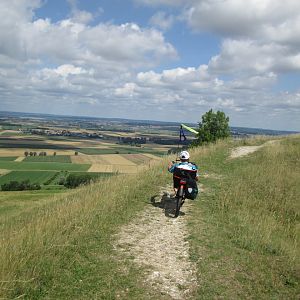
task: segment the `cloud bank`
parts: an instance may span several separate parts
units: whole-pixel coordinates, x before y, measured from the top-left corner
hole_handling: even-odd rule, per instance
[[[300,2],[295,0],[280,1],[250,0],[246,3],[237,0],[163,1],[134,0],[135,4],[152,7],[158,10],[149,20],[150,27],[143,27],[135,23],[126,23],[122,24],[94,22],[94,15],[87,11],[78,9],[77,1],[69,0],[70,8],[70,15],[55,23],[49,18],[43,19],[35,17],[36,10],[43,5],[43,1],[3,0],[0,5],[0,108],[10,110],[125,117],[181,121],[199,121],[202,113],[211,108],[223,110],[231,116],[233,124],[299,130],[300,90],[279,90],[274,88],[285,74],[300,74]],[[171,42],[167,40],[164,31],[171,30],[176,22],[180,22],[196,35],[201,32],[212,33],[220,37],[220,46],[219,53],[211,58],[207,63],[188,67],[180,67],[180,55]],[[168,62],[178,62],[179,67],[161,71],[160,66]],[[177,16],[163,10],[169,6],[177,11]]]

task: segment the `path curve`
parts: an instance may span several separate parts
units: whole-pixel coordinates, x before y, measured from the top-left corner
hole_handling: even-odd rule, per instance
[[[230,157],[231,158],[236,158],[240,157],[245,156],[256,151],[261,148],[267,145],[273,144],[279,142],[279,140],[270,140],[261,145],[257,146],[244,146],[238,147],[232,150]]]

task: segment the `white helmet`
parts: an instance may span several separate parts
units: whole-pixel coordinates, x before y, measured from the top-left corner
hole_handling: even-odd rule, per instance
[[[182,159],[186,160],[190,158],[190,154],[186,151],[182,151],[179,156],[180,159]]]

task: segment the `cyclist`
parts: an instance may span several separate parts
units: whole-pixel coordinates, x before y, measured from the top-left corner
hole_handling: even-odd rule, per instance
[[[190,155],[188,151],[182,151],[179,156],[180,160],[181,161],[177,163],[175,162],[170,162],[168,167],[168,171],[172,173],[173,173],[173,184],[175,195],[176,195],[180,184],[180,180],[182,177],[184,173],[188,173],[190,178],[195,181],[198,181],[198,177],[199,177],[198,173],[198,169],[197,165],[191,162],[189,162],[190,156]]]

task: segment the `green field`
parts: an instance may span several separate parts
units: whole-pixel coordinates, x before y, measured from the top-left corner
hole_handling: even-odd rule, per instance
[[[11,171],[11,172],[7,174],[0,177],[0,185],[7,183],[11,181],[16,181],[20,182],[26,180],[30,180],[31,183],[36,183],[43,184],[52,179],[57,173],[56,171]]]
[[[15,170],[41,170],[39,171],[46,170],[54,170],[61,171],[59,170],[68,171],[87,171],[91,165],[87,164],[81,164],[61,163],[39,162],[18,162],[4,161],[0,161],[0,169]]]
[[[26,162],[49,162],[66,163],[70,163],[72,162],[70,156],[64,155],[57,155],[55,156],[30,156],[26,157],[23,161]]]
[[[116,173],[110,173],[106,172],[108,173],[100,172],[67,172],[70,174],[75,173],[73,174],[82,175],[88,174],[91,178],[99,178],[110,177],[116,175]]]
[[[165,154],[163,151],[160,151],[154,150],[150,148],[128,147],[124,147],[120,146],[122,147],[114,147],[106,149],[92,148],[80,148],[78,151],[84,154],[91,155],[111,154],[130,154],[147,153],[155,155],[161,156]]]
[[[0,157],[0,162],[3,161],[13,161],[19,157],[11,156],[9,157]]]

